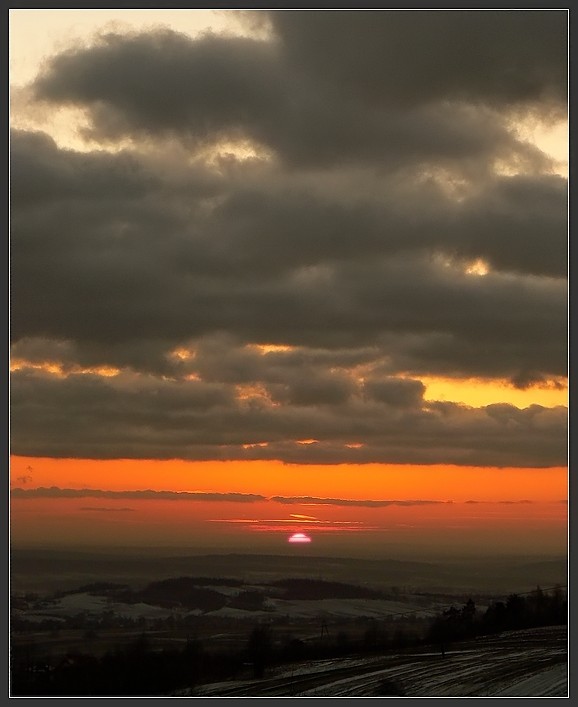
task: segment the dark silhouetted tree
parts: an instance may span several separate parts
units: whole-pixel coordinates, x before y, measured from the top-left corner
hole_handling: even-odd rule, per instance
[[[514,629],[525,627],[527,624],[527,613],[526,599],[523,597],[516,594],[512,594],[507,598],[506,605],[507,628]]]
[[[247,649],[250,659],[253,664],[254,676],[257,678],[262,678],[269,661],[272,648],[272,640],[270,628],[266,625],[262,624],[257,624],[253,629],[249,637]]]

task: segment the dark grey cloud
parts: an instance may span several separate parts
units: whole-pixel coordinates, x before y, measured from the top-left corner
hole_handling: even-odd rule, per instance
[[[566,11],[418,11],[266,11],[233,15],[270,24],[268,40],[206,34],[195,39],[173,31],[103,34],[87,44],[47,58],[36,80],[21,92],[46,108],[78,107],[86,113],[89,133],[104,149],[66,150],[47,134],[16,129],[11,136],[11,332],[13,361],[21,368],[12,377],[12,452],[31,455],[203,459],[281,459],[288,463],[390,462],[545,466],[565,463],[566,408],[491,406],[480,408],[426,402],[420,377],[436,375],[507,380],[516,388],[563,385],[567,370],[567,180],[553,173],[551,159],[517,134],[517,120],[558,120],[566,111]],[[255,147],[253,157],[236,153],[210,158],[205,150],[226,140]],[[465,272],[478,259],[490,269],[482,278]],[[56,366],[61,376],[34,371],[31,366]],[[97,373],[104,368],[121,370],[106,380]]]
[[[273,44],[245,38],[206,35],[196,41],[169,29],[142,34],[105,34],[97,45],[83,50],[72,50],[54,57],[34,85],[38,97],[57,102],[70,102],[91,106],[98,133],[121,134],[128,131],[142,131],[146,133],[188,131],[200,140],[234,134],[244,125],[267,124],[280,120],[284,110],[282,74]]]
[[[452,240],[448,240],[449,249],[454,245],[455,253],[462,257],[480,257],[499,270],[534,273],[553,277],[563,277],[567,269],[567,184],[565,179],[557,176],[542,177],[530,176],[514,178],[502,178],[497,180],[482,194],[463,203],[459,217],[452,230]],[[541,266],[536,265],[541,259]]]
[[[268,11],[267,18],[293,63],[307,75],[353,93],[368,103],[409,105],[440,100],[459,100],[504,105],[514,105],[547,101],[565,104],[567,85],[567,51],[565,43],[568,19],[567,11],[497,10],[419,10],[372,11]]]
[[[32,191],[24,177],[15,178],[12,190],[12,337],[28,350],[39,338],[66,349],[75,362],[85,366],[108,365],[170,373],[167,352],[186,341],[223,331],[244,340],[348,350],[362,345],[381,346],[401,370],[480,375],[499,375],[517,380],[542,380],[565,374],[566,279],[536,276],[563,270],[565,191],[559,178],[518,178],[518,186],[499,178],[487,193],[457,205],[425,198],[423,212],[411,218],[414,193],[382,205],[378,199],[344,202],[340,194],[315,196],[304,181],[276,176],[278,184],[273,193],[263,174],[250,193],[235,180],[209,178],[200,167],[176,181],[155,173],[155,163],[126,155],[81,155],[60,150],[37,135],[17,134],[13,139],[12,162],[25,162],[16,174],[34,173],[35,159],[46,173]],[[467,257],[519,264],[479,279],[439,265],[438,256],[452,260],[456,266]],[[112,188],[100,173],[110,171]],[[224,200],[207,207],[221,193]]]
[[[387,378],[380,380],[369,380],[365,381],[363,386],[364,392],[369,398],[397,407],[419,406],[423,405],[423,397],[425,390],[425,386],[421,381],[415,380],[408,380],[392,378]]]
[[[11,490],[11,495],[16,498],[96,498],[119,499],[131,499],[140,500],[144,499],[167,500],[206,501],[215,502],[232,502],[253,503],[259,501],[266,500],[266,498],[257,494],[188,492],[143,490],[120,491],[91,489],[77,489],[53,487],[40,487],[32,489],[15,488]],[[131,509],[85,508],[81,510],[133,510]]]
[[[105,153],[95,152],[88,156],[69,150],[59,150],[54,140],[44,133],[16,132],[11,141],[11,205],[17,209],[30,207],[49,209],[62,200],[71,202],[78,201],[88,207],[104,198],[110,201],[111,206],[120,201],[130,202],[144,198],[159,187],[159,180],[150,173],[145,172],[138,160],[129,154],[112,155]]]
[[[75,456],[92,458],[279,459],[288,463],[439,463],[505,466],[548,466],[565,464],[567,408],[546,408],[536,405],[521,409],[506,404],[472,408],[452,403],[425,402],[418,406],[396,406],[363,396],[361,385],[348,399],[338,403],[317,402],[277,404],[265,396],[241,397],[236,386],[209,384],[194,380],[178,381],[122,374],[111,379],[89,374],[72,374],[63,379],[47,374],[24,369],[11,375],[12,452],[32,456]]]
[[[406,164],[494,157],[514,152],[527,152],[492,113],[497,108],[536,102],[546,97],[564,102],[566,57],[564,49],[565,15],[553,15],[541,29],[535,21],[488,18],[494,33],[479,31],[485,20],[441,15],[432,22],[446,24],[446,32],[433,43],[429,15],[416,17],[415,27],[402,15],[357,13],[349,26],[350,17],[323,13],[310,16],[272,13],[281,42],[207,35],[194,40],[167,29],[143,34],[105,34],[91,46],[70,50],[49,60],[33,85],[37,99],[89,108],[93,135],[113,139],[128,135],[144,138],[180,136],[196,144],[227,138],[248,138],[273,150],[285,163],[315,165],[368,161],[398,169]],[[533,30],[548,34],[541,63],[532,38]],[[453,36],[473,62],[457,59],[457,47],[444,57]],[[503,41],[518,23],[527,38],[524,42]],[[479,39],[468,48],[464,43],[464,23]],[[412,41],[422,42],[425,33],[431,38],[416,51]],[[462,108],[473,102],[477,112]],[[441,77],[442,81],[431,81],[431,73]],[[501,63],[500,73],[494,68],[496,60]],[[328,59],[333,69],[323,68]]]

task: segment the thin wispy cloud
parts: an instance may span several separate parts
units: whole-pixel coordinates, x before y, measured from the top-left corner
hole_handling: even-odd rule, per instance
[[[11,495],[15,498],[22,499],[45,498],[97,498],[151,500],[163,500],[213,502],[256,503],[269,502],[284,505],[324,506],[372,508],[433,506],[456,504],[455,500],[409,499],[391,499],[387,500],[371,499],[328,498],[309,496],[274,496],[268,497],[264,495],[232,492],[220,493],[154,490],[117,490],[59,488],[53,485],[52,487],[24,488],[18,487],[11,489]],[[305,514],[291,513],[288,519],[266,521],[271,524],[275,522],[313,524],[326,522],[315,516]],[[523,505],[534,503],[529,500],[477,500],[471,499],[463,502],[468,505],[485,504]],[[234,523],[258,523],[262,521],[241,519],[229,519],[221,522]],[[83,510],[101,510],[99,507]],[[568,503],[562,499],[559,503]]]
[[[323,534],[365,533],[386,530],[378,526],[366,524],[358,524],[352,523],[333,524],[327,523],[311,528],[307,527],[307,531]],[[264,523],[253,526],[250,526],[250,531],[260,533],[293,533],[298,526],[287,523],[285,524],[270,524]]]
[[[84,512],[101,512],[106,513],[127,512],[134,512],[135,509],[127,507],[118,508],[110,507],[81,507],[80,510]]]
[[[340,526],[363,525],[363,521],[340,521],[317,519],[313,521],[302,521],[289,517],[291,518],[277,519],[212,519],[211,522],[226,523],[246,523],[260,525],[265,525],[269,527],[279,526],[283,526],[291,524],[298,525],[316,524],[327,526]]]
[[[280,504],[289,505],[299,504],[306,505],[325,505],[334,506],[375,508],[393,506],[412,506],[435,505],[449,503],[453,501],[425,500],[366,500],[312,497],[313,496],[289,497],[273,496],[270,500]]]
[[[531,504],[532,501],[524,499],[520,500],[468,500],[464,502],[467,504],[503,504],[507,505],[516,504]]]
[[[10,491],[14,498],[97,498],[120,499],[151,500],[160,500],[216,502],[253,503],[266,500],[266,497],[256,494],[230,493],[216,493],[173,491],[137,490],[116,491],[112,490],[86,489],[76,489],[52,487],[41,487],[34,489],[15,488]]]
[[[359,520],[342,520],[338,521],[326,519],[304,520],[291,517],[282,519],[211,519],[211,522],[225,525],[234,524],[245,526],[250,532],[265,533],[292,533],[299,528],[307,528],[308,532],[322,533],[351,532],[366,532],[375,531],[382,528]]]

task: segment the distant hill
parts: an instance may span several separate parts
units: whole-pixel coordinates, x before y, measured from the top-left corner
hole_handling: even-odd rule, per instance
[[[183,576],[233,579],[246,583],[274,582],[288,578],[303,578],[360,585],[373,590],[388,591],[395,587],[405,590],[422,590],[435,592],[502,591],[529,591],[537,585],[544,587],[567,583],[567,557],[497,557],[441,559],[427,562],[400,558],[368,559],[290,555],[211,554],[199,555],[167,550],[167,554],[159,554],[158,550],[147,553],[145,549],[117,551],[93,550],[79,551],[12,548],[10,570],[12,592],[47,592],[74,589],[86,584],[105,582],[129,585],[133,589],[142,588],[151,582]]]

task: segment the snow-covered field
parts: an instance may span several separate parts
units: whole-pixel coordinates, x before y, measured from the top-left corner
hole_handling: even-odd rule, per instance
[[[97,616],[110,611],[117,616],[135,619],[143,618],[151,620],[158,618],[165,618],[171,615],[171,610],[141,602],[132,604],[111,601],[105,597],[92,595],[84,592],[67,595],[46,602],[29,610],[15,610],[14,614],[23,620],[34,622],[50,619],[62,619],[84,613],[88,616]]]
[[[425,609],[410,599],[406,601],[399,601],[372,599],[341,599],[295,600],[269,599],[266,604],[266,611],[246,611],[228,607],[224,607],[209,614],[216,617],[247,618],[253,620],[258,619],[266,619],[276,615],[297,619],[312,619],[321,617],[330,618],[354,618],[358,617],[379,618],[410,613],[419,617],[433,616],[441,610],[447,608],[447,603],[437,602]]]
[[[204,614],[208,617],[243,619],[253,622],[257,620],[270,620],[277,616],[293,619],[340,618],[346,619],[359,617],[378,618],[385,618],[392,615],[412,614],[418,617],[432,616],[447,607],[447,602],[431,600],[426,608],[423,602],[409,595],[405,600],[358,599],[287,600],[275,598],[268,598],[263,611],[252,611],[226,606],[217,610],[202,612],[200,610],[170,609],[142,602],[128,604],[112,600],[103,596],[95,596],[89,593],[80,592],[42,602],[40,606],[32,606],[25,610],[13,610],[22,620],[37,621],[50,618],[59,619],[85,613],[96,617],[104,612],[112,612],[117,616],[152,620],[178,614],[182,616]],[[223,587],[215,587],[220,593],[235,597],[239,593],[238,589]]]
[[[493,636],[482,637],[466,643],[453,645],[443,658],[437,651],[421,650],[362,659],[329,660],[297,664],[257,681],[232,681],[199,687],[193,690],[182,691],[174,696],[230,696],[369,697],[374,696],[439,697],[566,697],[568,678],[566,627],[558,626],[505,633]]]

